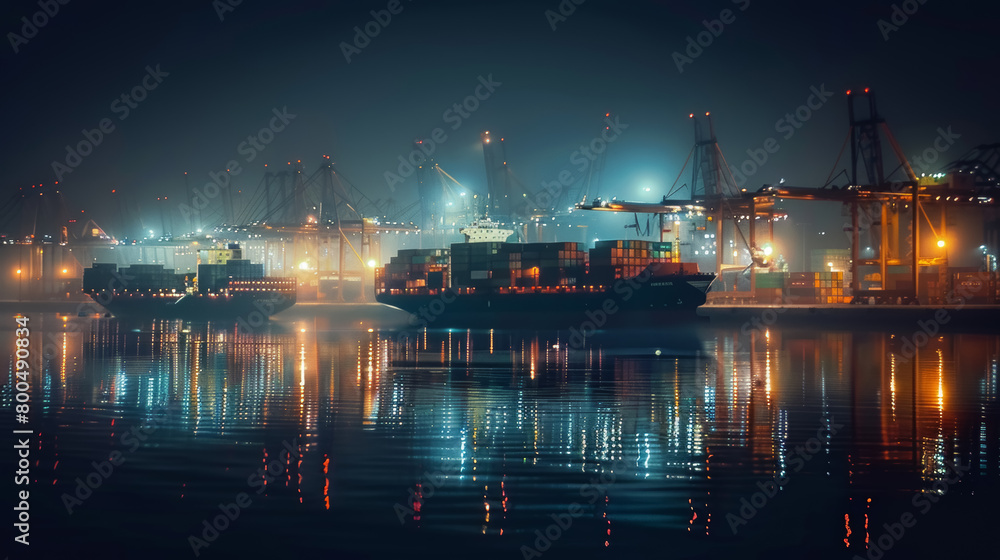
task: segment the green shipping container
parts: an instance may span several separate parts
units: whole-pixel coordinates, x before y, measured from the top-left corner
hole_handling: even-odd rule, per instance
[[[760,289],[780,289],[784,287],[785,282],[784,273],[758,273],[756,276],[756,287]]]

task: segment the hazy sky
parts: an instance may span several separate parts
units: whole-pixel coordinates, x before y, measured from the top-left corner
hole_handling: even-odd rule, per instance
[[[2,49],[6,140],[2,156],[4,200],[15,189],[56,181],[73,207],[113,222],[112,188],[136,202],[143,216],[153,216],[157,195],[183,200],[185,170],[194,188],[234,160],[242,166],[233,183],[248,193],[258,186],[266,163],[273,169],[300,158],[310,174],[328,154],[348,178],[375,200],[394,199],[400,207],[417,200],[413,176],[390,192],[385,176],[411,148],[411,142],[441,127],[447,137],[433,156],[453,177],[475,189],[486,183],[479,134],[485,129],[504,136],[510,168],[531,189],[575,167],[572,154],[601,131],[604,112],[613,111],[626,126],[610,148],[601,195],[658,200],[673,183],[693,142],[689,112],[712,111],[720,144],[731,166],[737,168],[770,137],[781,147],[746,180],[749,188],[784,179],[790,184],[819,187],[829,174],[848,129],[844,89],[870,87],[877,91],[880,108],[907,155],[920,154],[948,127],[954,141],[929,172],[978,144],[997,141],[996,81],[998,8],[994,4],[928,1],[763,2],[759,0],[584,2],[322,2],[204,1],[53,2],[59,12],[48,16],[37,1],[7,1],[0,10],[7,44]],[[811,101],[808,118],[793,128],[783,119]],[[273,141],[253,147],[246,138],[274,125]],[[89,137],[93,151],[77,160],[66,154]],[[463,116],[452,106],[478,94],[477,107]],[[378,33],[356,43],[355,25]],[[837,207],[818,211],[841,223]],[[814,223],[824,218],[802,215],[801,222]]]

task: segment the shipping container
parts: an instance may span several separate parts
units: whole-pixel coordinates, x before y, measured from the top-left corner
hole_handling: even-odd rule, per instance
[[[779,272],[764,272],[756,274],[755,282],[758,289],[781,289],[785,287],[785,273]]]

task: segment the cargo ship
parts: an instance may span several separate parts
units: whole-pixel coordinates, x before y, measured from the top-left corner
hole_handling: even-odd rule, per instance
[[[473,325],[477,326],[518,325],[530,327],[540,323],[572,325],[575,320],[591,320],[599,329],[602,323],[626,317],[635,318],[637,313],[655,316],[686,313],[693,317],[695,309],[706,302],[706,293],[716,275],[699,272],[697,263],[680,263],[672,243],[641,240],[598,241],[588,253],[580,242],[510,243],[503,241],[470,241],[482,237],[483,232],[462,230],[469,242],[451,244],[449,249],[403,249],[385,266],[376,270],[376,301],[411,313],[414,325],[427,326]],[[511,230],[500,230],[500,236]]]
[[[297,280],[293,278],[264,276],[262,264],[256,264],[242,258],[242,250],[238,244],[229,244],[226,248],[199,250],[197,276],[176,272],[157,264],[135,264],[119,269],[115,263],[95,263],[83,273],[83,291],[117,317],[204,320],[230,320],[242,318],[252,324],[292,306],[296,302]]]

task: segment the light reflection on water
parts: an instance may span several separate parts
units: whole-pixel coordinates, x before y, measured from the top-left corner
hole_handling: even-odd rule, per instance
[[[38,431],[32,486],[43,548],[104,546],[115,556],[155,546],[166,558],[191,553],[187,538],[243,491],[254,501],[202,554],[229,555],[295,549],[390,555],[522,557],[558,518],[573,520],[543,555],[612,556],[669,550],[672,557],[748,556],[839,557],[862,555],[904,511],[915,511],[920,529],[906,533],[889,558],[976,538],[996,491],[1000,462],[998,450],[997,366],[1000,338],[994,335],[944,335],[913,354],[893,334],[697,328],[603,334],[580,345],[564,332],[460,331],[384,332],[366,327],[340,330],[324,319],[272,323],[256,334],[168,321],[133,326],[113,320],[67,320],[41,314],[33,319],[33,345],[51,350],[44,362],[34,353],[33,420]],[[126,461],[69,516],[61,498],[115,449]],[[251,482],[255,471],[281,459],[280,473],[264,487]],[[786,479],[783,490],[765,500],[756,493],[774,479]],[[971,465],[959,484],[949,484],[949,464]],[[926,516],[912,504],[924,495],[940,499]],[[1,397],[12,408],[12,367]],[[281,455],[287,444],[299,458]],[[130,429],[148,427],[126,441]]]

